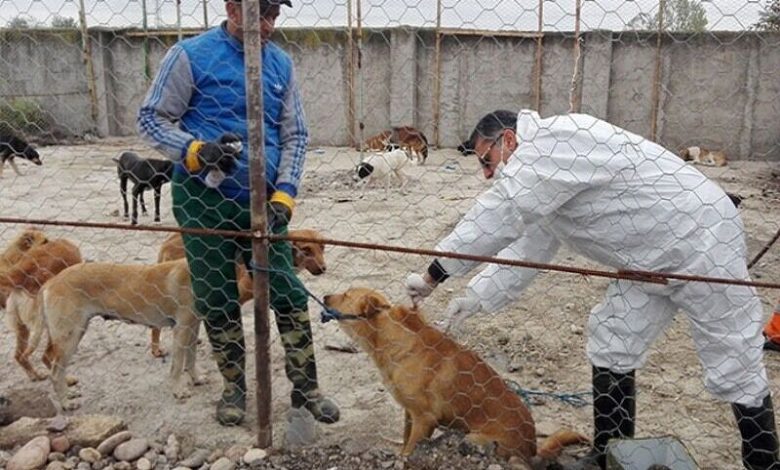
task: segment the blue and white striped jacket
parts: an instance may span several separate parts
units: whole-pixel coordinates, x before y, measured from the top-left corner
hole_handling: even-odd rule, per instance
[[[244,150],[233,173],[217,189],[226,197],[246,204],[250,200],[247,133],[247,115],[243,44],[229,34],[224,23],[198,36],[177,43],[167,53],[138,114],[137,123],[139,134],[157,150],[176,162],[176,173],[188,173],[182,162],[190,143],[194,140],[214,141],[225,132],[233,132],[243,137]],[[308,138],[308,132],[291,59],[283,50],[270,41],[262,47],[266,172],[269,194],[276,190],[282,190],[295,198],[302,175]],[[195,176],[202,180],[206,175],[199,174]]]

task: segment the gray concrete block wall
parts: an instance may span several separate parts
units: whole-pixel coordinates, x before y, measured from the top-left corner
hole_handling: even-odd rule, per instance
[[[725,148],[732,158],[780,159],[780,35],[750,32],[665,36],[662,45],[662,68],[657,140],[671,149],[685,144]],[[77,35],[69,40],[41,30],[26,34],[3,32],[0,46],[4,68],[27,71],[25,76],[0,76],[0,99],[27,98],[43,103],[62,126],[78,134],[95,128],[106,134],[128,135],[135,132],[135,113],[149,86],[143,75],[143,38],[123,31],[92,30],[93,57],[96,67],[100,123],[92,122],[86,76]],[[475,122],[485,113],[498,108],[532,108],[535,102],[534,73],[537,42],[532,38],[445,35],[442,41],[440,108],[440,146],[455,147],[468,135]],[[364,138],[395,125],[412,124],[433,138],[434,33],[431,29],[385,29],[363,30],[362,69],[355,71],[356,121],[364,123]],[[656,38],[653,34],[594,32],[583,34],[580,91],[581,109],[642,135],[650,137]],[[277,31],[277,39],[294,59],[312,137],[312,145],[349,145],[346,31],[337,29]],[[543,39],[541,115],[567,112],[573,69],[573,42],[572,33],[552,33]],[[175,37],[149,38],[149,64],[153,75]]]

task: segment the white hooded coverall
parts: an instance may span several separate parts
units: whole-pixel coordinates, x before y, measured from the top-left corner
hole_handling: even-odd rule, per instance
[[[586,257],[616,269],[643,270],[748,280],[742,220],[724,191],[702,173],[656,143],[588,115],[572,114],[542,119],[533,111],[520,111],[517,126],[518,146],[490,189],[483,193],[453,231],[437,245],[437,250],[546,263],[551,261],[562,242]],[[699,358],[704,366],[705,386],[716,398],[754,407],[769,393],[762,357],[762,306],[754,288],[734,285],[671,281],[666,286],[618,279],[609,283],[604,301],[592,309],[588,324],[587,354],[593,365],[622,373],[642,367],[647,358],[648,348],[681,308],[687,315]],[[479,298],[482,311],[493,312],[515,300],[538,273],[533,269],[490,265],[468,283],[469,295]],[[442,258],[438,262],[449,275],[463,275],[475,267],[475,262]]]

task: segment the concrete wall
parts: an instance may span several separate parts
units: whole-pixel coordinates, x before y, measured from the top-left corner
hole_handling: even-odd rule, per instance
[[[715,33],[695,35],[667,35],[662,38],[661,70],[657,133],[657,140],[671,148],[692,144],[725,149],[733,158],[780,159],[780,35],[761,33]],[[144,74],[146,40],[151,75],[176,36],[146,38],[131,31],[94,29],[90,31],[98,97],[98,120],[93,121],[78,32],[56,34],[44,31],[0,31],[0,63],[5,72],[0,77],[0,101],[24,97],[38,101],[66,129],[77,134],[92,130],[102,135],[127,135],[135,132],[134,115],[149,86]],[[537,42],[534,38],[446,35],[442,41],[439,145],[452,148],[466,138],[480,116],[494,109],[533,108]],[[435,34],[430,30],[400,28],[363,31],[361,58],[362,68],[355,77],[356,117],[366,137],[394,125],[413,124],[432,138],[435,64]],[[657,37],[646,33],[617,33],[596,31],[584,34],[581,46],[581,73],[578,88],[582,111],[603,118],[650,138]],[[348,52],[344,30],[280,30],[275,39],[293,56],[314,145],[348,145]],[[546,34],[543,43],[540,113],[544,116],[568,111],[574,59],[572,34],[563,33]]]

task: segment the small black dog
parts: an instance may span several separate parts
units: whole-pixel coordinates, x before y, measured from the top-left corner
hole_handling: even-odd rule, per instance
[[[38,152],[24,140],[7,131],[0,131],[0,177],[2,177],[3,169],[7,160],[17,175],[22,175],[14,162],[14,158],[18,157],[26,159],[37,165],[43,165]]]
[[[145,159],[132,152],[127,151],[121,153],[118,158],[111,159],[117,163],[117,169],[120,182],[120,191],[123,199],[124,217],[128,217],[127,185],[128,179],[133,181],[134,185],[132,192],[133,203],[131,224],[136,226],[138,217],[137,208],[138,200],[140,200],[142,214],[148,214],[143,197],[143,192],[150,188],[154,190],[155,215],[153,221],[160,222],[160,206],[161,186],[171,181],[173,173],[173,162],[168,160],[152,159]]]

